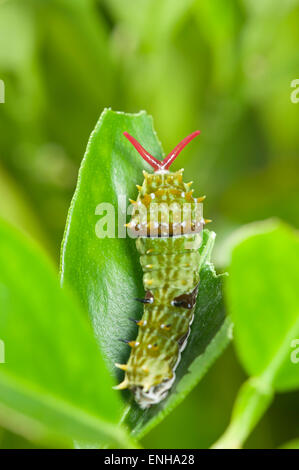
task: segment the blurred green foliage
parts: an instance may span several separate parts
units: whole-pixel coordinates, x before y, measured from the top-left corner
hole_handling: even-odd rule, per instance
[[[1,262],[0,285],[0,325],[1,339],[5,345],[5,362],[0,369],[0,412],[1,420],[10,430],[16,422],[15,430],[37,442],[52,443],[62,442],[66,446],[72,445],[72,439],[83,439],[100,443],[112,442],[121,447],[126,440],[126,435],[119,425],[123,407],[117,393],[113,393],[112,388],[115,383],[108,371],[89,324],[70,292],[61,288],[55,271],[41,250],[5,223],[0,220],[0,258]]]
[[[219,266],[225,267],[224,247],[226,238],[238,225],[276,215],[298,228],[299,120],[299,106],[290,101],[291,81],[299,77],[299,0],[212,0],[208,2],[201,0],[125,0],[0,0],[0,78],[5,84],[5,103],[0,105],[0,214],[37,239],[57,262],[67,210],[75,185],[77,172],[90,132],[103,108],[107,106],[129,112],[145,109],[154,116],[156,129],[166,151],[173,147],[183,136],[200,127],[202,136],[185,150],[174,168],[184,167],[186,176],[194,180],[194,186],[207,196],[205,214],[215,220],[212,227],[218,234],[215,259]],[[183,404],[145,439],[148,447],[205,447],[212,444],[227,425],[235,394],[244,377],[231,348]],[[294,408],[299,396],[294,392],[277,398],[248,442],[247,446],[272,447],[294,438],[297,420]],[[15,437],[4,435],[0,441],[6,443]],[[184,437],[176,431],[184,427]]]
[[[299,389],[299,372],[295,358],[294,348],[299,342],[299,317],[298,313],[299,299],[299,275],[298,271],[299,257],[299,239],[298,232],[293,231],[289,226],[273,220],[246,225],[237,232],[236,245],[233,249],[229,270],[229,276],[226,283],[227,307],[234,325],[234,341],[239,360],[250,378],[242,386],[235,402],[230,425],[216,445],[221,448],[225,447],[240,448],[250,433],[272,402],[275,392],[285,392]],[[250,286],[250,295],[247,294]]]

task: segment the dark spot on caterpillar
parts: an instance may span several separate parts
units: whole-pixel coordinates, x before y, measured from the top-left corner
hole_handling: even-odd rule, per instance
[[[146,304],[151,303],[153,303],[153,299],[149,298],[134,298],[134,300],[135,300],[142,303]]]
[[[154,296],[151,291],[147,290],[145,294],[145,299],[151,301],[148,303],[153,303],[154,301]]]
[[[139,321],[139,320],[129,317],[129,320],[137,324]]]
[[[189,332],[186,333],[186,334],[179,339],[178,343],[179,347],[180,345],[181,347],[187,338],[189,334]]]
[[[172,304],[172,305],[188,309],[192,309],[195,305],[198,291],[198,284],[191,293],[185,294],[183,294],[173,299]]]
[[[192,309],[192,307],[191,303],[187,303],[187,301],[185,300],[173,300],[172,303],[173,306],[186,308],[187,309]]]

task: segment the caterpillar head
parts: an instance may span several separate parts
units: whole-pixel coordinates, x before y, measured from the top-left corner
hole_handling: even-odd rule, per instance
[[[185,146],[198,135],[200,134],[199,129],[182,140],[162,161],[158,160],[143,148],[141,144],[132,136],[126,132],[124,132],[124,135],[132,144],[145,161],[151,165],[155,173],[167,173],[171,165],[178,156]]]
[[[175,172],[168,171],[170,166],[180,153],[184,147],[200,133],[200,131],[195,131],[184,139],[161,161],[158,160],[143,148],[139,142],[129,134],[125,132],[124,135],[133,145],[145,161],[146,161],[154,168],[154,173],[143,172],[144,178],[142,186],[137,185],[138,191],[138,196],[136,201],[129,199],[133,207],[131,222],[126,225],[133,233],[133,236],[148,236],[165,237],[201,231],[203,226],[202,205],[203,197],[199,198],[194,198],[193,193],[193,189],[189,189],[193,182],[184,183],[183,178],[183,169]]]

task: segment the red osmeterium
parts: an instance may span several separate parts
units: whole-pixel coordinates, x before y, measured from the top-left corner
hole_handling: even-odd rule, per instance
[[[162,166],[163,169],[168,170],[170,166],[180,153],[186,145],[198,135],[201,133],[197,130],[185,138],[163,159]]]
[[[136,149],[143,159],[153,167],[154,171],[168,170],[171,165],[186,145],[198,135],[201,133],[197,130],[182,140],[163,160],[164,161],[159,161],[143,148],[139,142],[136,139],[126,132],[124,132],[125,137],[129,140]]]
[[[126,132],[124,132],[124,135],[132,144],[145,161],[151,165],[155,171],[159,170],[162,162],[158,160],[154,157],[142,147],[142,145],[132,136]]]

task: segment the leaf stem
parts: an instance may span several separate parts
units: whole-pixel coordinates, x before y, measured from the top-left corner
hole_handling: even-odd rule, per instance
[[[212,448],[217,449],[240,449],[255,426],[267,409],[271,403],[274,395],[274,392],[272,388],[267,386],[258,377],[254,377],[247,380],[242,386],[239,392],[234,406],[230,423],[223,435],[213,444]]]

